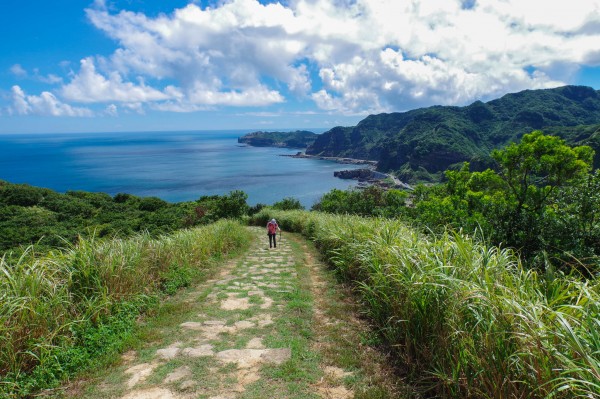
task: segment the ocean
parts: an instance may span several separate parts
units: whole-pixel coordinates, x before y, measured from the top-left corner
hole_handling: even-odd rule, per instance
[[[0,179],[15,183],[25,183],[58,191],[79,190],[113,194],[128,193],[140,196],[155,196],[171,202],[195,200],[204,195],[226,194],[233,190],[242,190],[248,194],[248,203],[252,205],[258,203],[271,204],[286,197],[295,197],[308,209],[325,193],[334,188],[343,189],[355,186],[355,182],[332,177],[334,171],[359,167],[321,160],[292,158],[280,156],[295,154],[298,149],[251,147],[237,143],[237,138],[250,131],[187,131],[183,132],[150,132],[63,134],[28,134],[0,135]]]

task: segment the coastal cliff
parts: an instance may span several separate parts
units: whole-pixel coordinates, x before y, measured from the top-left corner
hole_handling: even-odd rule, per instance
[[[317,140],[305,150],[307,155],[317,156],[358,158],[378,161],[377,170],[383,172],[396,172],[399,177],[407,181],[414,181],[428,175],[440,174],[445,170],[469,161],[473,170],[484,170],[493,165],[490,155],[491,150],[500,148],[519,140],[521,136],[534,130],[542,130],[560,136],[573,145],[588,145],[597,150],[595,165],[600,165],[599,139],[593,137],[600,123],[600,92],[590,87],[578,86],[565,86],[552,89],[530,90],[509,94],[486,103],[477,101],[468,106],[436,106],[403,112],[389,113],[368,116],[353,127],[336,127],[318,136]]]
[[[250,133],[238,138],[238,143],[241,143],[257,147],[269,147],[292,148],[306,148],[314,143],[314,142],[318,136],[315,132],[297,130],[299,131],[287,132],[274,132],[258,131]]]

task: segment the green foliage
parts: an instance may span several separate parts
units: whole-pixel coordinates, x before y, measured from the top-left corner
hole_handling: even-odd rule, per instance
[[[334,189],[322,196],[319,202],[312,209],[330,213],[347,214],[355,214],[365,216],[377,216],[396,217],[405,213],[405,202],[408,195],[406,192],[398,190],[384,190],[376,186],[370,186],[365,189],[361,189],[342,190]]]
[[[137,318],[163,293],[173,293],[177,288],[188,285],[206,274],[213,261],[248,244],[250,239],[247,230],[237,222],[221,221],[212,225],[178,232],[157,238],[142,234],[126,239],[104,240],[82,238],[77,244],[62,252],[54,251],[42,257],[24,256],[15,261],[0,258],[0,374],[2,378],[0,397],[26,397],[41,389],[56,386],[61,380],[85,367],[94,364],[98,357],[121,350],[132,333]]]
[[[554,89],[530,90],[506,95],[499,99],[484,103],[478,101],[466,107],[436,106],[397,113],[370,115],[353,127],[336,127],[324,133],[305,152],[314,155],[348,157],[377,160],[379,171],[397,171],[398,176],[405,181],[439,181],[444,170],[467,161],[479,172],[490,167],[490,151],[517,141],[524,134],[541,129],[564,138],[571,144],[584,145],[600,148],[600,135],[597,124],[600,119],[600,94],[590,87],[567,86]],[[600,165],[600,157],[596,157],[594,166]],[[564,133],[562,127],[567,127]]]
[[[563,138],[564,140],[572,145],[586,145],[592,148],[595,153],[593,163],[593,168],[596,169],[600,168],[600,124],[596,123],[591,125],[581,125],[569,127],[552,127],[544,128],[544,134],[554,135]]]
[[[492,154],[498,165],[499,171],[470,172],[468,163],[460,171],[446,171],[446,184],[432,189],[418,188],[415,193],[415,210],[412,214],[418,222],[430,228],[444,228],[448,226],[469,231],[480,229],[492,242],[518,249],[521,254],[530,264],[547,268],[555,258],[567,268],[579,268],[580,263],[573,262],[573,255],[586,255],[578,261],[588,265],[595,265],[600,251],[596,212],[600,212],[593,191],[598,183],[589,173],[594,150],[586,146],[570,148],[562,139],[536,131],[524,136],[519,144],[514,143],[503,150],[496,150]]]
[[[248,214],[249,208],[247,204],[247,194],[242,191],[234,190],[227,195],[221,196],[217,195],[200,197],[196,202],[194,211],[196,215],[187,223],[194,224],[202,224],[211,223],[220,219],[227,218],[239,219],[243,216]]]
[[[280,201],[274,203],[272,206],[274,209],[283,210],[300,210],[304,209],[304,208],[300,202],[300,201],[294,198],[290,197],[286,197]]]
[[[267,206],[266,204],[260,203],[256,203],[258,204],[249,207],[248,213],[249,215],[253,215],[257,213]]]
[[[335,269],[339,275],[355,286],[369,315],[406,371],[406,376],[423,389],[423,396],[432,397],[522,398],[545,397],[560,398],[600,396],[600,322],[598,318],[600,307],[600,285],[595,281],[584,281],[554,272],[541,273],[524,267],[512,251],[488,246],[475,239],[458,233],[422,234],[397,220],[265,209],[251,219],[259,225],[274,217],[289,230],[300,232],[314,240],[322,255]],[[459,193],[461,181],[455,181]],[[494,177],[491,186],[499,182]]]
[[[37,252],[44,252],[76,242],[79,237],[126,237],[138,232],[147,231],[153,236],[175,231],[182,228],[211,223],[222,218],[240,218],[248,212],[247,195],[240,191],[234,191],[227,195],[204,197],[195,202],[169,203],[155,197],[144,198],[122,193],[117,194],[113,198],[106,194],[77,191],[70,191],[65,194],[60,194],[48,189],[0,181],[0,253],[11,253],[16,259],[26,246],[34,245]]]
[[[238,138],[238,142],[248,144],[254,146],[286,147],[295,148],[305,148],[314,142],[318,135],[312,132],[308,131],[278,132],[270,132],[259,131],[250,133]]]
[[[159,210],[163,208],[168,207],[169,204],[165,201],[159,198],[155,197],[148,197],[140,199],[139,204],[139,209],[143,211],[147,211],[151,212]]]
[[[193,279],[193,269],[185,266],[175,265],[171,265],[165,273],[161,277],[162,282],[161,287],[162,291],[170,295],[175,294],[177,290],[184,287],[188,287],[191,283]]]
[[[563,140],[554,136],[546,136],[540,131],[535,131],[524,136],[519,144],[512,143],[503,150],[496,150],[492,152],[492,156],[498,163],[500,167],[500,173],[515,201],[517,202],[515,212],[521,212],[524,207],[528,207],[533,211],[539,211],[545,206],[549,197],[555,189],[567,183],[572,179],[583,174],[589,170],[593,155],[593,151],[590,147],[584,146],[572,148],[565,144]]]

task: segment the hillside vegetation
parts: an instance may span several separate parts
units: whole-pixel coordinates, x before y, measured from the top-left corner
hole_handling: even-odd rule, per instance
[[[0,258],[0,397],[27,397],[41,389],[55,386],[70,375],[99,361],[99,357],[120,351],[126,344],[141,313],[151,310],[162,295],[174,293],[177,289],[205,278],[216,260],[247,246],[250,238],[247,230],[238,223],[230,221],[221,221],[215,224],[155,238],[143,233],[130,238],[108,240],[82,239],[74,246],[62,252],[53,251],[42,257],[25,256],[15,261]]]
[[[272,132],[260,131],[249,133],[239,138],[238,139],[238,143],[242,143],[258,147],[278,147],[299,148],[303,149],[314,143],[318,135],[315,133],[308,131],[299,131],[287,132]]]
[[[416,187],[412,193],[370,187],[364,190],[332,190],[308,213],[295,198],[285,198],[269,207],[246,205],[246,194],[236,190],[225,196],[209,196],[173,205],[156,198],[77,192],[61,194],[42,188],[0,182],[0,237],[4,254],[0,262],[0,397],[27,397],[66,378],[105,355],[119,351],[131,335],[136,319],[153,307],[161,297],[204,277],[214,260],[248,245],[248,232],[239,224],[222,218],[243,218],[263,227],[274,216],[284,231],[296,231],[313,240],[326,261],[360,296],[364,309],[407,377],[427,397],[478,398],[519,397],[573,398],[600,397],[600,172],[592,170],[598,158],[593,149],[598,141],[599,125],[581,125],[582,115],[571,128],[547,128],[579,145],[573,147],[559,137],[538,131],[485,136],[488,154],[445,171],[443,184]],[[545,90],[550,106],[555,95],[592,108],[597,98],[587,88]],[[374,134],[359,140],[367,154],[388,139]],[[501,149],[494,149],[492,136],[515,140]],[[430,111],[420,110],[399,115],[409,127],[412,118]],[[385,117],[371,119],[373,132],[385,130]],[[514,104],[525,104],[531,93],[510,96]],[[457,107],[433,107],[443,113],[459,112]],[[484,162],[493,162],[494,168],[480,171]],[[505,103],[497,99],[495,116]],[[342,136],[355,134],[340,127]],[[575,111],[566,106],[564,116]],[[465,150],[469,143],[455,144]]]
[[[522,267],[519,259],[511,250],[488,246],[469,236],[447,232],[435,235],[424,235],[397,220],[297,211],[280,211],[264,209],[252,219],[261,225],[274,216],[285,230],[300,232],[314,241],[322,254],[342,278],[354,285],[361,298],[367,313],[398,358],[409,379],[418,383],[427,396],[463,398],[534,397],[570,398],[577,397],[598,397],[600,393],[600,288],[597,281],[584,281],[559,274],[545,275]]]
[[[222,218],[238,217],[246,213],[248,207],[246,203],[247,195],[239,190],[222,196],[204,196],[195,201],[170,203],[155,197],[140,197],[122,193],[112,197],[108,194],[79,191],[70,191],[65,194],[58,193],[52,190],[23,184],[14,184],[0,180],[0,254],[10,252],[18,255],[25,246],[34,245],[34,251],[44,253],[51,249],[63,247],[76,242],[79,237],[126,237],[138,232],[147,232],[153,236],[168,233],[184,228],[211,223]]]
[[[418,185],[413,192],[394,190],[384,191],[376,187],[349,191],[333,190],[323,196],[313,209],[331,213],[398,218],[409,221],[424,231],[440,232],[448,228],[481,234],[493,245],[512,248],[517,252],[527,267],[548,270],[560,269],[568,273],[577,273],[588,278],[597,276],[600,271],[600,171],[592,171],[593,150],[587,146],[570,147],[560,138],[535,131],[522,137],[520,142],[514,143],[502,150],[493,151],[492,156],[497,165],[495,170],[473,172],[467,162],[458,170],[446,170],[444,183],[430,186]]]
[[[466,107],[446,106],[437,106],[396,113],[370,115],[353,127],[336,127],[318,136],[317,140],[305,152],[312,155],[346,157],[379,160],[378,169],[385,172],[395,171],[401,179],[408,181],[428,179],[454,165],[467,161],[477,170],[483,170],[491,165],[490,152],[518,140],[521,136],[534,130],[547,130],[566,139],[572,144],[587,144],[597,149],[597,138],[590,138],[597,129],[597,125],[600,121],[600,93],[590,87],[566,86],[554,89],[530,90],[506,95],[501,98],[485,103],[478,101]],[[574,127],[564,133],[556,127]],[[584,125],[595,125],[596,129]]]

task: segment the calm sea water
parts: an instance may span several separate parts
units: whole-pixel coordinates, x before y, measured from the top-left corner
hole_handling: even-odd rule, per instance
[[[249,204],[263,203],[270,204],[285,197],[295,197],[309,208],[325,193],[334,188],[346,189],[354,184],[350,181],[333,178],[334,171],[353,167],[326,161],[282,157],[281,154],[295,154],[298,150],[288,149],[248,147],[237,143],[237,138],[248,131],[146,132],[133,133],[0,135],[0,179],[15,183],[21,183],[50,188],[57,191],[78,190],[107,193],[111,195],[123,192],[141,196],[155,196],[171,202],[194,200],[203,195],[225,194],[233,190],[244,190],[248,195]]]

